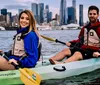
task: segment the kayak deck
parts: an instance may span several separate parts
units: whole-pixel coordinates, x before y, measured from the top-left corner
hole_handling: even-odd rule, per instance
[[[93,71],[100,68],[100,58],[94,58],[92,59],[84,60],[72,62],[63,64],[50,65],[49,61],[47,60],[42,61],[45,62],[43,64],[41,60],[40,62],[37,63],[36,68],[32,68],[32,70],[33,70],[40,74],[42,78],[42,80],[55,79],[60,79],[76,75],[78,75],[89,72]],[[23,84],[20,79],[19,76],[20,78],[20,72],[17,70],[11,70],[9,71],[1,71],[0,74],[0,84],[2,85],[6,85],[17,84],[20,85],[18,84]],[[59,69],[63,71],[56,71],[58,70],[59,70]],[[63,70],[63,68],[64,66],[65,70]],[[55,67],[57,70],[54,69]]]

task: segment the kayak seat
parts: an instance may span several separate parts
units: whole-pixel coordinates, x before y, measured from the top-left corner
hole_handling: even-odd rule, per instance
[[[42,43],[39,43],[38,50],[38,60],[39,60],[41,55]]]

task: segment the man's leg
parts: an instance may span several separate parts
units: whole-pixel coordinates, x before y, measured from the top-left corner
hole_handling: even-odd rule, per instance
[[[77,51],[78,52],[76,52],[70,57],[66,60],[64,62],[66,63],[74,61],[77,61],[83,59],[83,57],[81,53]]]
[[[54,61],[56,61],[61,60],[65,58],[66,56],[70,56],[71,54],[71,52],[69,48],[67,48],[63,50],[54,56],[49,59],[49,60],[53,65]]]
[[[52,60],[53,64],[59,64],[71,62],[76,61],[83,59],[82,54],[79,52],[75,52],[73,55],[63,62],[53,61]]]

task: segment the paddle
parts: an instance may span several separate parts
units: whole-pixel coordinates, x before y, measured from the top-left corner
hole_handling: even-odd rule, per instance
[[[66,43],[58,40],[59,39],[55,39],[42,35],[40,36],[47,40],[52,41],[57,43],[57,42],[62,44],[65,45],[66,45]]]
[[[57,43],[57,42],[62,44],[65,45],[66,45],[66,43],[58,40],[59,39],[55,39],[42,35],[40,36],[47,40],[52,41]],[[91,54],[91,52],[87,50],[82,49],[79,47],[75,45],[72,45],[69,47],[73,48],[77,48],[75,49],[81,50],[87,53],[87,54]],[[78,44],[77,42],[76,44]]]
[[[25,85],[40,85],[41,81],[41,76],[37,73],[34,71],[27,68],[23,68],[23,69],[19,67],[19,66],[12,62],[11,64],[17,69],[20,71],[20,78]],[[4,57],[8,62],[9,60],[9,59],[4,53],[0,52],[0,55]]]

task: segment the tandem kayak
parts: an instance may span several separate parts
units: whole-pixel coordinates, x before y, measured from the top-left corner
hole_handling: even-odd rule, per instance
[[[41,75],[42,79],[42,80],[55,79],[60,79],[73,76],[82,74],[96,70],[100,68],[100,58],[93,58],[86,60],[76,61],[68,63],[61,64],[51,65],[48,59],[48,58],[52,56],[43,56],[44,60],[42,61],[38,61],[36,66],[35,68],[31,68],[31,70],[33,70],[39,74]],[[15,85],[23,84],[21,80],[20,79],[20,72],[17,70],[11,70],[9,71],[1,71],[0,74],[0,84],[3,85],[10,85],[14,84],[12,85],[17,84]]]

